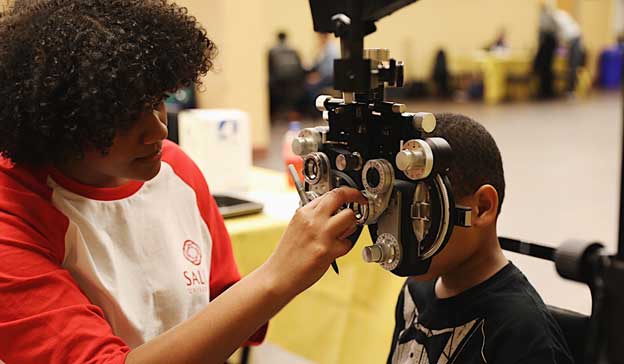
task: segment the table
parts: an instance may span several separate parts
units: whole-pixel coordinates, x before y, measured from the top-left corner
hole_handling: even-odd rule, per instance
[[[360,252],[363,247],[372,244],[366,228],[355,248],[346,256],[338,260],[340,271],[339,277],[330,269],[319,282],[296,298],[272,319],[267,336],[268,342],[316,363],[326,364],[371,363],[384,363],[389,352],[394,322],[394,307],[404,279],[393,275],[374,264],[367,264],[362,261]],[[284,174],[254,167],[251,173],[254,188],[245,195],[265,204],[265,213],[226,220],[226,224],[232,240],[234,254],[242,274],[247,274],[264,262],[275,248],[297,205],[298,199],[296,192],[287,188]]]
[[[507,93],[507,81],[509,76],[514,75],[531,75],[532,59],[529,53],[513,51],[488,51],[478,50],[458,57],[453,65],[453,71],[461,73],[466,72],[480,73],[483,75],[484,91],[484,99],[487,104],[497,104],[504,100]]]
[[[509,84],[510,79],[518,79],[525,80],[525,90],[522,98],[528,98],[537,84],[532,79],[533,56],[528,52],[512,50],[492,51],[477,50],[467,54],[461,55],[453,61],[452,68],[454,73],[464,73],[481,74],[483,78],[484,94],[484,101],[489,104],[499,104],[512,92]],[[557,93],[565,92],[567,81],[567,59],[557,52],[554,58],[552,67],[555,75],[554,88]],[[585,66],[578,69],[578,82],[576,92],[578,96],[585,96],[591,87],[591,76]]]

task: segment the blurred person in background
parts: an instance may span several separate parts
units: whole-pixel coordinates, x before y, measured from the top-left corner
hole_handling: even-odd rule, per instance
[[[583,63],[584,54],[582,42],[582,33],[579,25],[568,12],[560,9],[557,9],[552,12],[553,19],[556,25],[556,32],[560,46],[566,47],[567,51],[568,70],[567,79],[567,91],[570,95],[574,92],[577,82],[577,70]]]
[[[288,44],[286,32],[278,32],[277,39],[277,44],[270,49],[268,58],[269,76],[270,110],[272,115],[284,112],[290,114],[294,112],[297,102],[303,97],[305,73],[298,52]],[[296,116],[292,115],[288,118],[296,118]]]
[[[437,52],[435,58],[434,65],[431,78],[433,83],[435,87],[435,95],[440,98],[449,98],[452,96],[451,83],[451,76],[449,71],[448,66],[447,58],[445,50],[441,48]]]
[[[338,46],[334,40],[333,34],[329,33],[317,33],[318,39],[318,45],[317,52],[313,66],[309,70],[306,76],[305,89],[305,96],[302,107],[303,111],[314,111],[314,104],[316,97],[326,89],[333,87],[333,66],[334,60],[340,57],[340,52]]]
[[[540,8],[538,49],[533,62],[533,70],[539,80],[539,85],[538,98],[542,99],[546,99],[554,97],[554,89],[553,85],[554,81],[553,63],[557,44],[557,26],[553,14],[554,10],[552,4],[548,3],[543,3]]]
[[[502,51],[506,50],[508,48],[507,43],[506,30],[502,27],[498,32],[495,39],[485,47],[485,50],[493,52]]]

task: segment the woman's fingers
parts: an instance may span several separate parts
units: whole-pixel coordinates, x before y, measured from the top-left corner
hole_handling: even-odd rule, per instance
[[[359,190],[347,187],[341,187],[332,190],[319,198],[318,205],[316,205],[316,209],[327,216],[334,215],[339,208],[348,203],[359,202],[357,203],[364,204],[368,202]]]
[[[344,209],[333,216],[328,220],[327,225],[327,232],[333,236],[340,238],[345,238],[350,235],[348,232],[354,232],[357,228],[357,223],[356,219],[355,214],[352,210],[348,209]]]

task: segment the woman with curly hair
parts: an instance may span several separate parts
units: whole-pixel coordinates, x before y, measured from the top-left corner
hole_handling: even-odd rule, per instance
[[[339,189],[298,210],[271,257],[259,268],[241,280],[234,261],[229,237],[205,181],[195,164],[174,144],[165,140],[167,133],[163,95],[195,83],[211,69],[216,47],[203,29],[185,9],[165,0],[40,0],[19,3],[0,14],[0,363],[221,363],[248,338],[251,343],[261,341],[267,320],[288,302],[319,279],[336,257],[346,254],[352,245],[345,238],[355,227],[355,218],[349,209],[334,213],[343,204],[364,199],[355,189]]]

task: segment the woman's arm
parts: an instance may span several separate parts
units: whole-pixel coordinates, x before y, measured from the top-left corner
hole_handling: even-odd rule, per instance
[[[222,363],[252,334],[298,294],[316,282],[325,272],[333,260],[347,253],[353,245],[345,238],[356,228],[354,212],[347,209],[335,214],[339,207],[348,202],[356,201],[363,203],[364,199],[358,190],[342,188],[333,191],[299,209],[290,223],[273,255],[259,268],[221,294],[204,309],[193,317],[130,352],[126,360],[126,364],[195,363]]]

